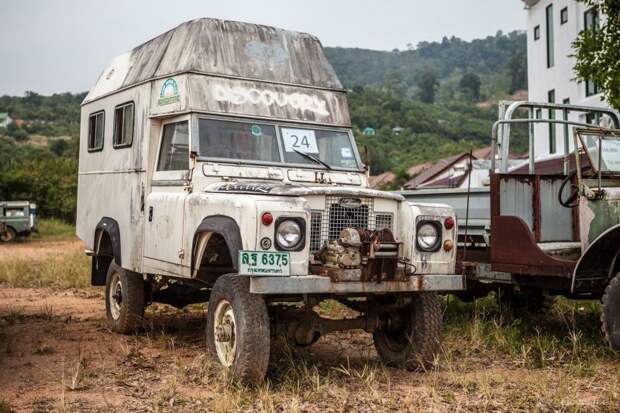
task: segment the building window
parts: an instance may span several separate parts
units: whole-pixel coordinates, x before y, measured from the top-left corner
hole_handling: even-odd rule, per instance
[[[547,67],[550,68],[554,66],[554,40],[553,7],[553,3],[546,7],[546,35],[547,63]]]
[[[554,123],[549,123],[549,153],[552,154],[556,153],[556,129]],[[548,93],[548,103],[555,103],[555,90],[549,90]],[[555,109],[549,109],[548,116],[549,120],[555,120]]]
[[[134,102],[124,104],[120,105],[115,108],[114,117],[113,144],[114,148],[128,147],[131,146],[133,140],[134,122]]]
[[[540,26],[538,25],[534,27],[534,39],[535,41],[540,39]]]
[[[163,129],[161,145],[157,170],[160,171],[184,171],[189,169],[189,133],[187,120],[181,122],[166,124]]]
[[[569,8],[565,7],[560,11],[560,21],[562,25],[568,22],[568,9]]]
[[[563,104],[567,105],[570,104],[570,98],[567,98],[563,100]]]
[[[88,137],[87,148],[89,152],[99,151],[103,149],[104,139],[104,135],[105,113],[103,110],[98,112],[94,113],[89,116],[89,124]]]
[[[596,7],[592,7],[584,13],[584,29],[587,30],[597,31],[599,27],[599,15]],[[585,85],[585,93],[587,97],[600,93],[601,91],[597,84],[589,80],[586,80]]]

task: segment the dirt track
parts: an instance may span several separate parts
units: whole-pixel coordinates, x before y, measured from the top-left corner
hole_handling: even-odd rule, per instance
[[[221,411],[242,410],[265,411],[454,411],[572,410],[599,411],[620,411],[620,370],[616,362],[603,359],[584,366],[550,362],[547,368],[532,368],[506,355],[476,351],[477,342],[454,332],[446,336],[446,355],[438,367],[426,372],[411,372],[382,367],[377,360],[370,335],[362,332],[346,332],[327,336],[311,347],[290,353],[276,347],[270,366],[268,383],[257,390],[250,390],[231,385],[205,354],[204,331],[204,311],[200,308],[180,311],[161,305],[148,307],[144,330],[135,336],[123,336],[110,332],[106,327],[102,288],[58,289],[0,288],[0,399],[17,411]],[[59,249],[81,248],[79,244],[70,240],[49,246],[22,244],[11,247],[11,258],[22,254],[45,255]],[[2,249],[0,254],[5,260],[7,249]]]

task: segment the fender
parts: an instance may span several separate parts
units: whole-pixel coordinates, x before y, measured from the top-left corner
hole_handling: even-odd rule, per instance
[[[110,238],[112,249],[114,259],[117,265],[122,266],[121,246],[120,229],[117,221],[112,218],[107,217],[103,217],[97,225],[95,229],[95,241],[94,246],[95,256],[99,256],[100,248],[101,236],[103,232],[106,232]]]
[[[580,276],[599,275],[605,275],[608,281],[614,274],[614,269],[617,264],[617,259],[620,252],[620,224],[609,228],[598,236],[587,248],[581,255],[577,263],[573,272],[571,287],[571,293],[575,292],[576,279]]]
[[[227,245],[234,269],[238,271],[238,251],[242,249],[242,242],[240,229],[236,221],[230,217],[222,215],[213,215],[204,218],[196,230],[193,238],[192,247],[192,252],[191,273],[194,273],[196,262],[197,246],[198,237],[202,233],[218,233],[223,237]]]

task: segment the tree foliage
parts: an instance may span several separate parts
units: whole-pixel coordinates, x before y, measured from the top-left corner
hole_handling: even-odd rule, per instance
[[[460,88],[463,95],[469,100],[475,101],[475,102],[480,100],[480,93],[481,81],[479,76],[474,73],[466,73],[461,79],[459,83]]]
[[[601,19],[600,27],[582,31],[573,44],[576,51],[576,61],[575,70],[580,80],[593,82],[602,88],[605,100],[612,106],[620,111],[620,0],[579,0],[594,8],[599,15],[607,16],[607,19]]]

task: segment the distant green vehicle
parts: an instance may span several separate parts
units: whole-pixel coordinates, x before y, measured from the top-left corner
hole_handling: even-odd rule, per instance
[[[37,208],[36,204],[25,201],[0,201],[0,242],[10,242],[16,240],[17,237],[25,237],[37,231]]]

